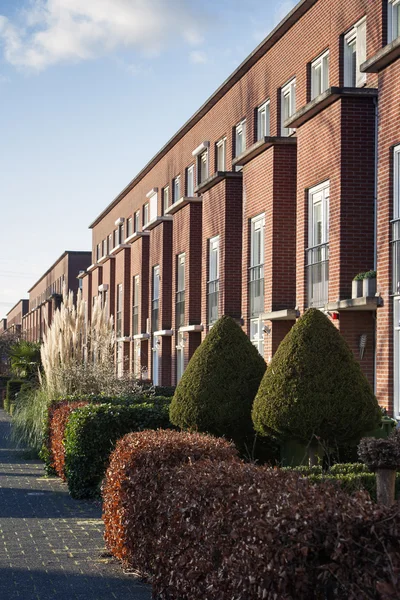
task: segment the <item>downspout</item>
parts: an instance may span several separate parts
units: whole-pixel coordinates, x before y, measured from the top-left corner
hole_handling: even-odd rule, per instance
[[[374,106],[374,136],[374,201],[374,228],[373,241],[374,245],[373,268],[376,272],[377,268],[377,231],[378,225],[377,221],[378,217],[377,212],[378,176],[378,120],[379,116],[378,109],[378,98],[373,98]],[[373,366],[374,395],[376,394],[377,384],[377,362],[376,358],[377,346],[377,320],[376,313],[373,313],[374,325],[374,343]]]

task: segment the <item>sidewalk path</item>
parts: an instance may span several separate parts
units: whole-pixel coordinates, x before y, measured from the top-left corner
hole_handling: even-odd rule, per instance
[[[57,478],[44,478],[43,464],[35,460],[24,460],[22,450],[16,449],[10,438],[11,430],[10,417],[0,409],[0,600],[151,600],[150,588],[142,584],[131,575],[125,575],[117,562],[104,554],[103,530],[100,503],[73,500],[69,496],[66,485]]]

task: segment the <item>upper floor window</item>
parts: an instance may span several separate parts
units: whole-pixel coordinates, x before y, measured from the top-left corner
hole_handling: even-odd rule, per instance
[[[114,248],[118,245],[119,241],[118,243],[118,229],[115,229],[113,233],[113,239],[114,237],[113,244]]]
[[[124,225],[123,223],[118,226],[118,244],[122,244],[124,241]]]
[[[288,136],[292,134],[295,130],[294,128],[288,128],[284,127],[285,121],[291,117],[295,113],[296,105],[296,79],[294,78],[284,86],[281,90],[281,136]]]
[[[180,327],[184,325],[185,299],[185,254],[183,253],[177,256],[177,272],[176,281],[177,285],[176,300],[176,326]]]
[[[101,257],[101,244],[99,244],[101,243],[97,244],[96,249],[96,261],[98,261]]]
[[[190,165],[186,170],[186,196],[189,197],[193,197],[194,195],[194,165]]]
[[[326,51],[320,56],[311,63],[311,101],[329,88],[329,51]]]
[[[179,175],[175,177],[173,181],[173,203],[177,202],[181,197],[180,184],[180,177]]]
[[[400,36],[400,0],[388,0],[388,43],[390,43],[396,39]]]
[[[360,66],[366,59],[366,17],[357,22],[353,27],[344,37],[344,83],[345,87],[362,87],[366,82],[366,73],[362,73],[360,70]]]
[[[219,288],[219,236],[215,236],[214,238],[209,239],[209,257],[208,266],[209,270],[208,274],[209,278],[207,286],[208,298],[208,323],[213,324],[218,318]]]
[[[208,150],[204,150],[197,158],[197,164],[198,182],[199,184],[205,181],[208,177]]]
[[[216,143],[216,170],[219,171],[225,171],[226,169],[226,137],[225,137],[221,139]]]
[[[255,217],[251,221],[251,251],[250,258],[249,281],[249,292],[250,314],[253,318],[264,312],[264,241],[265,219],[265,214]]]
[[[113,235],[111,234],[109,234],[108,239],[108,244],[107,242],[108,250],[107,254],[108,253],[113,249]]]
[[[126,236],[127,238],[131,236],[133,232],[133,221],[132,217],[131,217],[127,219],[126,226]]]
[[[307,257],[307,298],[308,306],[319,307],[324,306],[328,301],[329,277],[329,207],[330,185],[329,180],[309,190],[309,223]]]
[[[158,193],[156,192],[149,196],[149,217],[148,217],[150,221],[151,222],[157,219],[158,213]]]
[[[165,214],[170,204],[169,195],[169,186],[166,186],[163,190],[163,211]]]
[[[149,205],[147,202],[143,207],[143,226],[146,226],[149,222]]]
[[[134,214],[134,232],[137,233],[140,231],[140,211],[136,211]]]
[[[400,293],[400,146],[396,146],[393,151],[393,209],[392,232],[392,270],[392,291],[395,295]]]
[[[268,137],[270,134],[270,101],[268,100],[258,108],[257,111],[257,141],[259,141],[265,137]]]
[[[133,298],[132,319],[132,334],[136,336],[139,332],[139,275],[133,276],[133,284],[132,288],[133,292]]]
[[[107,254],[107,238],[105,238],[102,242],[102,257],[105,257]]]
[[[121,338],[122,334],[122,284],[118,284],[117,286],[116,301],[117,306],[116,309],[116,336]]]
[[[246,148],[246,121],[245,119],[236,125],[235,132],[235,155],[236,157],[243,153]]]

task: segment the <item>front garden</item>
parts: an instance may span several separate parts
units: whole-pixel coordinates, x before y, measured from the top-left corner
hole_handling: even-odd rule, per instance
[[[196,351],[173,395],[130,380],[116,380],[112,364],[113,325],[96,305],[93,331],[86,333],[82,350],[80,300],[76,309],[66,299],[41,348],[42,364],[8,385],[6,408],[13,413],[15,434],[22,443],[41,453],[47,471],[64,479],[73,498],[102,498],[106,548],[126,566],[152,582],[154,598],[161,600],[346,599],[400,599],[400,435],[389,418],[382,428],[382,413],[362,370],[338,331],[320,311],[309,309],[284,339],[268,367],[238,325],[229,317],[221,317]]]

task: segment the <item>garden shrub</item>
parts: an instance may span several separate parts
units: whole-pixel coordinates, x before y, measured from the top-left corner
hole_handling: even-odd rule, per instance
[[[366,437],[361,440],[358,449],[359,458],[367,465],[370,470],[375,471],[379,469],[397,470],[400,469],[400,430],[395,430],[388,438],[384,439]]]
[[[148,429],[164,429],[170,427],[169,414],[169,402],[164,398],[153,397],[151,403],[120,406],[111,404],[89,405],[74,410],[70,416],[65,431],[65,472],[70,493],[75,498],[87,498],[99,496],[99,487],[104,476],[110,454],[114,447],[117,440],[128,432],[141,431]]]
[[[247,436],[252,434],[251,407],[257,390],[266,368],[265,362],[239,325],[230,316],[223,316],[212,328],[203,342],[195,351],[177,387],[171,404],[170,415],[171,422],[182,429],[204,432],[219,436],[225,436],[240,443]]]
[[[18,394],[22,385],[26,382],[23,380],[11,379],[7,381],[6,388],[6,395],[4,403],[4,409],[12,415],[15,407],[16,401],[16,394]]]
[[[400,580],[400,516],[397,508],[389,509],[373,504],[365,492],[351,496],[336,486],[325,484],[316,486],[297,474],[239,463],[201,461],[193,464],[187,463],[170,472],[161,493],[153,498],[156,519],[153,528],[156,541],[152,573],[153,595],[161,600],[176,598],[180,600],[274,600],[278,599],[319,600],[338,598],[349,600],[399,598]],[[130,526],[134,529],[140,521],[139,513]],[[145,504],[141,508],[145,515]]]
[[[271,361],[262,381],[254,403],[252,414],[255,428],[260,434],[271,434],[282,440],[296,440],[305,444],[315,444],[320,441],[325,447],[335,447],[359,440],[364,433],[374,428],[381,421],[381,412],[371,387],[349,347],[342,336],[326,316],[318,309],[309,309],[295,324],[281,343]]]
[[[223,439],[196,433],[179,432],[171,430],[159,430],[128,434],[118,441],[112,454],[103,485],[103,518],[105,526],[105,541],[112,554],[129,565],[139,567],[143,571],[149,571],[153,559],[155,539],[153,533],[153,528],[159,509],[158,499],[164,487],[164,480],[177,465],[187,462],[192,463],[202,459],[208,458],[216,462],[223,460],[237,460],[237,452],[234,446]]]
[[[49,459],[49,465],[50,469],[54,470],[56,474],[64,480],[66,480],[65,473],[65,450],[64,445],[65,429],[71,413],[76,409],[87,405],[87,401],[78,401],[74,402],[64,401],[51,406],[49,410],[49,437],[48,441]]]

